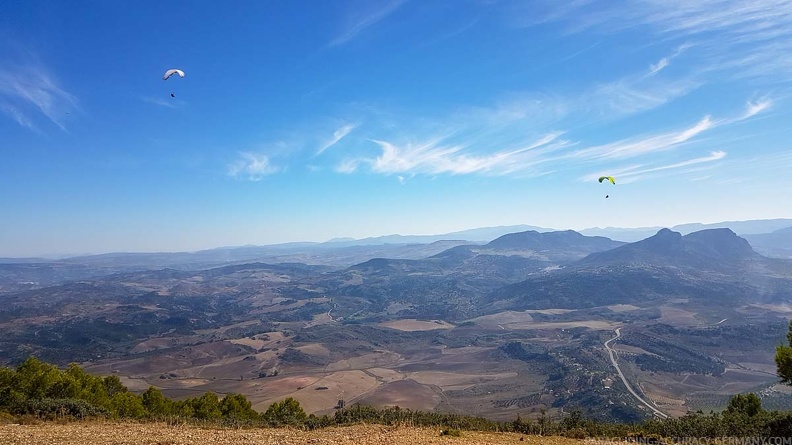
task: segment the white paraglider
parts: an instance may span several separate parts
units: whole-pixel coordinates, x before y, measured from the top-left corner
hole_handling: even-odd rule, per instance
[[[174,74],[178,74],[180,78],[184,78],[185,77],[185,73],[181,70],[177,69],[168,69],[163,76],[163,80],[166,80]]]
[[[185,72],[179,69],[169,69],[164,73],[163,78],[162,76],[163,81],[168,80],[172,75],[177,74],[181,78],[185,78]],[[171,92],[170,95],[173,99],[175,96],[174,92]]]

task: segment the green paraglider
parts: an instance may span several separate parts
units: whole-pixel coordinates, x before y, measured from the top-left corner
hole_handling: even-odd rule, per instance
[[[602,176],[601,178],[600,176],[598,180],[600,184],[601,183],[605,180],[607,180],[611,182],[611,183],[615,185],[615,179],[611,176]]]
[[[600,178],[599,176],[598,182],[601,183],[606,180],[611,182],[614,186],[615,184],[615,179],[611,176],[601,176]],[[607,194],[605,198],[609,198],[609,194],[608,196]]]

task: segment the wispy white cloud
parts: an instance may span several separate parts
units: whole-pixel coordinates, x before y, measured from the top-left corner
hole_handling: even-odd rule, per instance
[[[607,144],[585,148],[570,154],[573,158],[596,159],[604,158],[609,159],[616,159],[627,158],[669,149],[688,141],[703,132],[712,128],[716,124],[709,116],[705,117],[692,126],[679,131],[675,131],[614,142]]]
[[[767,153],[751,156],[736,157],[728,161],[731,172],[742,174],[747,171],[762,172],[758,174],[765,176],[779,176],[787,180],[788,176],[788,172],[792,169],[792,151],[786,150],[781,152]]]
[[[263,154],[257,154],[246,152],[241,152],[238,160],[228,166],[228,171],[229,175],[239,178],[243,178],[252,181],[260,181],[266,176],[277,172],[279,168],[271,164],[269,157]]]
[[[703,81],[696,77],[688,75],[672,77],[656,76],[658,72],[670,65],[671,61],[694,45],[686,43],[678,46],[673,52],[651,67],[652,72],[648,74],[642,70],[633,72],[611,80],[589,85],[579,91],[553,94],[545,92],[540,95],[528,95],[510,103],[500,104],[497,109],[506,117],[522,118],[521,113],[535,111],[537,115],[564,118],[574,117],[576,121],[583,119],[590,121],[615,120],[657,108],[689,94],[703,85]]]
[[[654,75],[656,74],[668,66],[669,66],[670,62],[669,58],[667,57],[663,57],[655,64],[650,65],[650,70],[649,75]]]
[[[681,69],[665,72],[684,53],[692,48],[709,47],[692,32],[683,32],[668,41],[673,49],[646,70],[640,68],[615,80],[582,87],[579,91],[513,93],[492,106],[464,107],[448,115],[407,121],[391,114],[387,125],[380,125],[380,134],[365,135],[381,150],[375,158],[361,156],[348,158],[334,168],[336,172],[350,173],[366,169],[376,173],[404,177],[408,174],[451,175],[473,174],[502,175],[519,172],[533,176],[553,171],[562,171],[627,159],[637,159],[625,176],[635,180],[639,177],[669,170],[682,171],[690,160],[657,166],[658,154],[668,152],[661,157],[667,162],[674,160],[674,149],[705,140],[703,136],[720,127],[745,120],[765,112],[772,107],[772,100],[764,98],[747,102],[745,111],[738,116],[726,117],[705,116],[680,128],[631,136],[629,132],[612,142],[596,145],[586,145],[584,141],[558,140],[560,134],[550,130],[560,127],[573,135],[579,130],[599,123],[608,122],[658,108],[690,93],[701,87],[708,78],[694,73],[680,64]],[[611,18],[625,13],[605,5],[601,17],[594,13],[592,20],[610,23]],[[551,20],[562,20],[568,15],[597,2],[579,1]],[[538,143],[535,148],[521,147],[515,142],[526,138],[526,134],[534,135]],[[429,136],[445,133],[445,138],[433,139]],[[654,22],[641,23],[647,26],[655,26]],[[337,142],[335,136],[327,147]]]
[[[334,168],[334,172],[345,174],[350,174],[356,172],[361,162],[362,161],[354,159],[345,159]]]
[[[723,179],[715,182],[715,184],[721,185],[725,185],[736,184],[747,182],[747,179],[739,177],[735,177],[737,178],[733,178]]]
[[[646,0],[630,8],[630,14],[641,22],[654,26],[662,32],[671,33],[682,33],[696,35],[721,31],[726,34],[752,40],[764,40],[777,36],[779,32],[786,32],[783,27],[792,23],[792,3],[786,0],[741,1],[725,0],[701,0],[694,2],[682,0],[672,0],[662,1]]]
[[[721,124],[729,124],[736,123],[748,120],[761,113],[764,113],[772,108],[774,104],[773,100],[767,97],[756,100],[746,100],[744,112],[737,116],[722,120]]]
[[[340,141],[356,128],[356,124],[347,124],[336,130],[333,134],[332,138],[322,145],[319,149],[313,156],[317,156],[324,152],[324,151],[338,143]]]
[[[669,143],[676,144],[685,142],[701,133],[714,127],[717,123],[712,120],[710,116],[706,116],[693,126],[685,130],[678,134],[671,137]]]
[[[353,39],[365,30],[379,22],[398,9],[406,0],[389,0],[380,8],[361,17],[357,17],[342,33],[329,42],[328,46],[332,47],[342,45]]]
[[[582,176],[578,179],[583,182],[587,182],[596,180],[600,177],[605,176],[611,176],[615,178],[619,178],[620,183],[623,175],[626,175],[627,173],[637,171],[647,166],[645,164],[634,164],[616,168],[611,168],[607,170],[602,170]]]
[[[792,5],[789,0],[742,1],[726,0],[700,0],[693,2],[682,0],[608,0],[575,2],[560,8],[555,6],[556,2],[550,0],[543,2],[551,6],[545,17],[545,21],[571,21],[575,31],[597,28],[610,32],[643,26],[650,26],[658,33],[681,35],[703,35],[717,32],[752,40],[765,40],[776,36],[781,32],[787,32],[782,26],[791,22],[790,12]]]
[[[520,148],[480,154],[466,152],[465,145],[444,144],[444,138],[438,138],[417,144],[410,143],[398,145],[385,141],[371,140],[381,148],[381,153],[376,159],[360,160],[369,164],[373,172],[385,174],[426,174],[430,175],[445,174],[478,174],[501,175],[525,171],[531,167],[543,162],[542,156],[568,145],[567,141],[557,140],[562,133],[551,133]]]
[[[372,121],[381,120],[380,128],[387,128],[387,135],[368,134],[370,138],[394,143],[406,139],[397,133],[410,134],[412,140],[427,140],[438,134],[453,134],[460,144],[475,149],[483,145],[489,146],[489,151],[513,147],[516,141],[524,140],[526,136],[550,132],[560,127],[572,133],[577,129],[607,122],[611,122],[660,107],[688,94],[700,86],[702,82],[689,78],[665,78],[661,76],[647,76],[642,69],[611,81],[583,87],[580,91],[528,91],[507,93],[490,105],[464,106],[446,115],[422,118],[399,116],[391,112],[382,116],[377,115]],[[670,57],[682,52],[691,45],[681,45]],[[366,116],[371,117],[371,110],[366,110]],[[369,128],[378,127],[375,121]],[[400,148],[406,147],[401,141]]]
[[[715,167],[712,165],[698,165],[700,166],[692,167],[684,169],[683,173],[698,173],[711,170]],[[723,150],[719,150],[717,151],[721,151]]]
[[[64,118],[70,111],[77,109],[77,97],[61,88],[56,78],[34,57],[30,56],[25,62],[15,64],[9,61],[0,61],[0,104],[4,113],[16,121],[19,125],[31,129],[36,129],[32,116],[41,114],[65,131]]]
[[[712,151],[709,156],[701,157],[666,165],[650,168],[635,171],[626,173],[626,176],[633,176],[662,171],[682,168],[698,164],[711,162],[723,159],[728,154],[723,151]]]
[[[656,108],[688,94],[701,86],[701,82],[691,79],[664,80],[643,76],[630,76],[615,81],[599,85],[591,91],[584,94],[580,97],[578,107],[606,115],[613,119],[635,114]]]
[[[726,0],[612,0],[568,2],[561,6],[553,0],[540,1],[545,10],[541,20],[527,21],[526,26],[541,22],[566,22],[569,32],[596,31],[611,34],[634,28],[640,28],[648,30],[664,41],[694,40],[699,50],[695,62],[700,69],[728,71],[737,76],[763,76],[787,79],[792,72],[792,0],[750,0],[746,1]],[[662,60],[649,69],[659,71],[668,66],[672,60]]]
[[[525,125],[542,128],[554,126],[576,110],[572,98],[546,93],[514,93],[490,105],[484,106],[464,106],[452,112],[449,116],[432,119],[432,122],[441,122],[455,131],[459,129],[478,128],[485,130],[494,130],[500,132],[513,125],[521,126]]]
[[[746,110],[741,119],[747,119],[764,111],[770,109],[773,105],[773,101],[768,98],[764,98],[757,101],[748,101],[746,104]]]
[[[593,43],[583,48],[565,56],[559,59],[558,61],[561,62],[569,61],[570,60],[593,49],[601,44],[602,40]]]
[[[12,118],[21,126],[28,128],[32,130],[37,130],[28,116],[21,111],[15,107],[9,104],[5,103],[0,103],[0,107],[2,111]]]
[[[511,141],[505,140],[507,134],[519,134],[522,139],[528,128],[532,133],[549,132],[556,128],[565,128],[570,131],[582,127],[614,121],[657,108],[688,94],[702,84],[692,79],[664,79],[660,77],[649,78],[642,73],[635,73],[612,81],[594,85],[577,92],[554,93],[546,91],[540,92],[522,92],[512,93],[489,106],[462,107],[449,115],[425,120],[433,125],[432,131],[418,131],[424,134],[453,133],[463,137],[466,145],[474,145],[481,142],[508,146]],[[409,133],[416,133],[416,128],[410,128]]]
[[[771,108],[772,100],[766,98],[759,101],[746,103],[746,111],[737,117],[729,118],[714,119],[710,116],[705,116],[693,125],[683,129],[622,140],[606,144],[584,148],[568,154],[568,158],[593,159],[607,159],[612,160],[629,158],[673,149],[692,140],[703,133],[720,126],[743,121]]]
[[[477,153],[464,144],[445,144],[438,140],[433,140],[423,144],[408,144],[398,145],[377,140],[383,153],[372,162],[372,171],[387,174],[399,173],[456,174],[480,173],[497,175],[529,170],[534,176],[559,168],[565,170],[578,167],[586,163],[611,163],[620,159],[636,158],[644,161],[616,168],[610,166],[607,170],[585,177],[586,181],[604,175],[614,175],[631,182],[673,169],[675,175],[684,168],[698,164],[711,162],[722,159],[727,154],[720,150],[713,151],[709,157],[691,159],[660,166],[654,164],[658,153],[669,151],[699,139],[702,135],[719,127],[740,122],[767,111],[772,105],[770,98],[748,101],[744,112],[733,118],[714,118],[708,115],[687,126],[674,130],[628,138],[605,144],[585,147],[572,151],[558,151],[557,148],[582,144],[563,140],[561,145],[551,144],[563,133],[549,133],[524,149],[500,150],[490,154]],[[541,147],[533,153],[529,152],[536,147]],[[684,172],[696,170],[688,168]]]
[[[707,175],[703,176],[700,176],[688,179],[693,182],[698,182],[707,180],[713,177],[711,176],[713,175]]]
[[[455,37],[464,33],[475,26],[479,22],[479,18],[475,18],[475,19],[460,27],[444,34],[438,36],[419,45],[420,47],[430,46],[449,39]]]
[[[645,168],[645,165],[632,166],[613,171],[602,171],[586,175],[581,178],[581,181],[593,181],[604,175],[614,176],[619,184],[624,184],[633,182],[645,177],[648,173],[666,172],[670,170],[677,170],[694,165],[713,162],[720,160],[726,157],[727,153],[723,151],[714,151],[708,156],[691,159],[675,163],[652,167]],[[685,170],[684,173],[699,170]]]
[[[672,60],[680,55],[693,45],[690,44],[685,44],[678,47],[676,51],[672,54],[668,56],[662,58],[655,64],[650,64],[650,70],[647,76],[653,76],[666,68],[670,65]]]
[[[647,77],[642,72],[618,78],[612,81],[595,84],[576,92],[554,93],[547,92],[537,93],[515,93],[510,97],[488,107],[469,107],[461,109],[457,121],[468,121],[480,123],[495,127],[502,127],[507,124],[529,122],[533,125],[544,126],[554,126],[566,120],[578,122],[612,121],[654,109],[693,92],[703,84],[699,81],[691,78],[665,79],[658,77]]]
[[[604,144],[586,146],[583,142],[567,139],[568,132],[550,131],[532,138],[530,143],[515,143],[515,132],[526,127],[547,127],[548,123],[569,122],[569,118],[564,119],[564,113],[572,113],[552,97],[548,99],[525,99],[502,103],[492,108],[470,109],[446,119],[445,123],[432,128],[435,134],[444,129],[445,137],[405,138],[399,134],[420,134],[425,131],[414,126],[406,131],[392,131],[386,137],[368,138],[381,149],[377,156],[348,156],[333,168],[336,172],[349,174],[365,169],[374,173],[406,177],[410,175],[463,175],[468,174],[537,176],[551,172],[574,170],[585,165],[604,164],[627,159],[637,159],[630,166],[614,168],[611,164],[604,173],[632,178],[670,169],[676,170],[692,164],[690,160],[660,168],[656,167],[657,155],[692,143],[705,141],[702,136],[718,128],[743,121],[765,112],[772,107],[772,100],[767,97],[746,102],[745,110],[732,117],[715,117],[708,115],[679,128],[629,137]],[[534,116],[535,109],[549,109],[548,114],[554,117]],[[444,119],[424,120],[438,123]],[[704,161],[694,159],[693,164]],[[674,157],[672,153],[662,157]]]
[[[148,96],[142,96],[141,99],[143,102],[160,106],[170,108],[178,108],[176,104],[171,101],[165,100],[161,98],[154,97]]]

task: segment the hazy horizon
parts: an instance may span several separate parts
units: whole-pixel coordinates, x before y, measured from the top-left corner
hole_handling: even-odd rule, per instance
[[[600,226],[593,226],[573,228],[544,227],[534,224],[525,223],[507,224],[492,226],[469,227],[461,229],[429,233],[385,233],[358,237],[340,236],[320,240],[294,239],[276,242],[250,243],[213,245],[190,250],[167,250],[163,249],[143,250],[84,251],[66,252],[45,252],[29,255],[5,255],[0,252],[0,258],[33,258],[58,259],[83,256],[109,254],[192,253],[206,250],[230,248],[263,246],[296,243],[325,243],[342,240],[364,240],[370,238],[376,238],[394,236],[410,237],[417,236],[438,236],[479,229],[492,229],[521,226],[527,226],[538,227],[555,231],[573,230],[579,232],[591,230],[650,230],[664,228],[672,228],[678,226],[690,224],[712,224],[754,221],[761,220],[729,220],[703,222],[699,221],[689,221],[666,225],[657,225],[634,227]],[[779,216],[760,219],[762,220],[792,219],[792,217]]]
[[[0,4],[0,213],[0,257],[60,256],[89,253],[194,251],[222,246],[256,245],[402,234],[440,234],[476,228],[525,224],[551,228],[642,227],[774,218],[792,207],[792,154],[789,149],[790,82],[792,71],[792,4],[704,0],[699,2],[607,1],[560,3],[554,1],[422,2],[404,0],[309,2],[107,2],[35,0]],[[161,78],[170,68],[184,69],[185,77]],[[616,177],[616,185],[596,181],[602,174]]]

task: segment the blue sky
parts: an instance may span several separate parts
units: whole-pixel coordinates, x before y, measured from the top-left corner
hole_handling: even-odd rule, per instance
[[[792,216],[792,153],[790,149],[790,80],[792,76],[792,1],[659,0],[611,1],[382,0],[286,1],[33,1],[0,4],[0,256],[100,253],[111,251],[191,251],[215,246],[327,240],[334,237],[442,233],[482,226],[530,224],[561,229],[611,226],[630,227]],[[168,68],[181,68],[187,76],[160,79]],[[602,174],[615,175],[617,186],[595,181]]]

